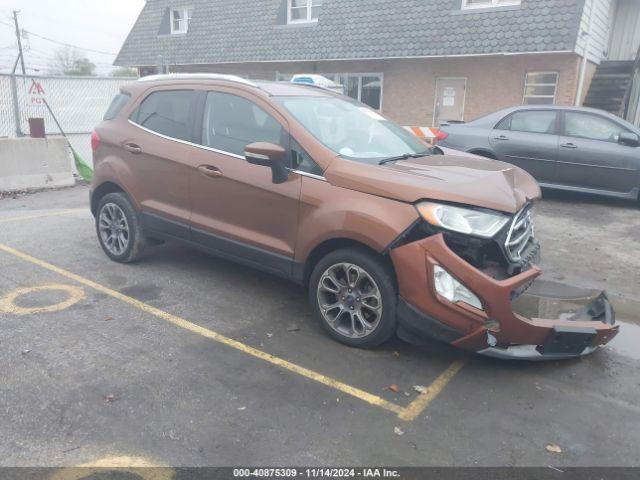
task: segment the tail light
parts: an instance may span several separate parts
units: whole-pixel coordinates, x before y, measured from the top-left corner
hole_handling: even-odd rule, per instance
[[[99,134],[95,131],[94,131],[91,136],[91,147],[93,151],[95,151],[99,148],[101,140]]]
[[[434,129],[434,132],[433,132],[437,140],[438,141],[442,141],[448,138],[449,134],[439,129]]]

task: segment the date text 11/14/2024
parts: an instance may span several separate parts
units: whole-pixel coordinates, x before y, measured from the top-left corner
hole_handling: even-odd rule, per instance
[[[233,474],[234,478],[334,478],[338,479],[347,478],[399,478],[400,474],[397,470],[384,468],[308,468],[303,469],[289,468],[269,468],[259,469],[234,469]]]

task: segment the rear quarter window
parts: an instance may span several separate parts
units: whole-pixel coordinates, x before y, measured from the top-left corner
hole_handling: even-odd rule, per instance
[[[113,120],[127,104],[131,98],[130,94],[123,92],[116,95],[106,112],[103,118],[105,120]]]

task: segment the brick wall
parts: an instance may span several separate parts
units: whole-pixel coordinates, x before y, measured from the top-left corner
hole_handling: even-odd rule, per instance
[[[222,65],[199,65],[172,67],[172,71],[209,72],[240,74],[255,79],[275,79],[276,72],[285,73],[382,73],[384,77],[383,102],[383,113],[401,124],[431,125],[433,120],[436,79],[440,77],[467,77],[467,85],[464,118],[468,120],[504,108],[521,104],[523,99],[525,74],[529,71],[557,71],[559,75],[556,103],[560,105],[571,105],[575,102],[580,64],[580,57],[574,54],[537,54],[533,55],[520,55],[419,59],[399,59],[356,61],[269,63],[232,64]]]

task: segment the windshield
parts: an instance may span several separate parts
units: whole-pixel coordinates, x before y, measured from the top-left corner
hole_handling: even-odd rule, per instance
[[[374,163],[386,158],[407,155],[431,154],[430,148],[411,133],[360,103],[340,98],[314,97],[281,97],[276,99],[313,135],[328,148],[346,158]]]

